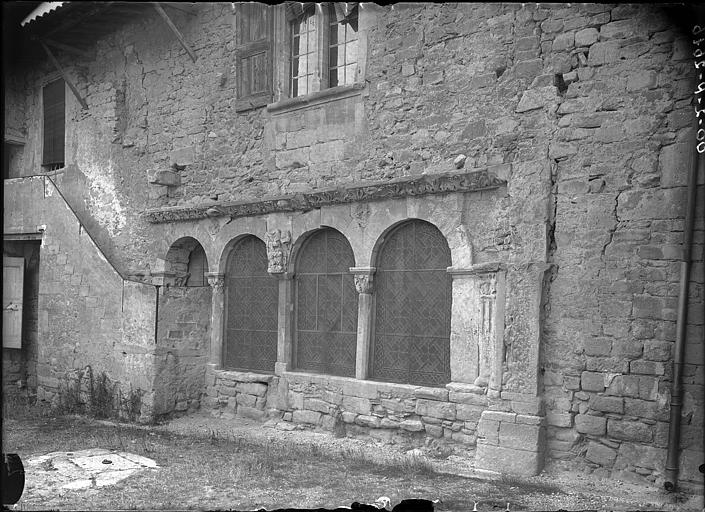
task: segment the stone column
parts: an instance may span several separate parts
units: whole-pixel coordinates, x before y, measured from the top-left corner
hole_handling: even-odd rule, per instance
[[[222,368],[224,320],[224,273],[208,272],[205,274],[212,289],[211,331],[211,337],[209,361],[209,367],[212,369],[218,369]]]
[[[289,262],[292,244],[291,231],[277,229],[269,231],[265,234],[268,262],[268,272],[279,280],[278,299],[277,361],[275,365],[275,375],[281,375],[292,368],[292,347],[293,343],[292,322],[293,300],[293,273],[289,272]]]
[[[350,270],[354,275],[355,286],[359,295],[358,304],[357,340],[356,355],[356,370],[355,374],[357,379],[367,379],[369,370],[369,357],[371,344],[373,296],[373,278],[376,268],[372,267],[351,267]]]
[[[279,291],[278,298],[278,323],[277,346],[277,361],[275,364],[275,374],[280,375],[291,369],[292,363],[293,338],[292,327],[293,297],[293,274],[288,272],[283,272],[279,273],[272,273],[278,280]]]

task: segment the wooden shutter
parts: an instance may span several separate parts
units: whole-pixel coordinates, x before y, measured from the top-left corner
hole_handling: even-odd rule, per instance
[[[22,332],[23,298],[24,258],[19,257],[7,257],[3,256],[3,299],[2,303],[3,307],[3,348],[21,348]]]
[[[237,7],[236,39],[237,43],[236,52],[237,95],[236,111],[242,111],[257,107],[263,106],[272,101],[273,95],[272,79],[273,75],[272,51],[273,47],[273,18],[274,10],[265,4],[257,3],[240,3]]]
[[[42,161],[43,165],[60,164],[64,163],[65,114],[65,84],[63,78],[50,83],[43,88],[43,112],[44,116],[43,137],[43,157]]]

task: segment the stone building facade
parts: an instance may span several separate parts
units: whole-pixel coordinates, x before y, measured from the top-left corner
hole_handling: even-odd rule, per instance
[[[71,378],[104,373],[115,383],[123,402],[137,395],[141,420],[199,408],[227,418],[267,418],[403,443],[446,445],[473,458],[478,469],[536,475],[550,459],[573,460],[606,475],[662,483],[664,475],[688,174],[695,139],[691,101],[696,86],[690,34],[666,7],[598,4],[284,4],[274,7],[218,3],[163,7],[69,3],[28,21],[22,30],[64,42],[50,50],[62,72],[49,57],[18,63],[8,77],[5,98],[5,147],[13,156],[6,161],[4,255],[25,258],[25,290],[35,306],[24,308],[22,348],[3,348],[5,394],[19,381],[44,401],[59,401]],[[703,174],[699,176],[689,299],[679,477],[682,485],[696,485],[703,460],[703,232]],[[48,84],[65,80],[63,160],[47,164]],[[80,13],[95,30],[72,41],[70,18]]]

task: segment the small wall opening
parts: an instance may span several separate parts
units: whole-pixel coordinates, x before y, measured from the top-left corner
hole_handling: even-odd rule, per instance
[[[198,287],[209,286],[204,274],[208,271],[208,263],[205,251],[199,242],[195,239],[191,237],[184,237],[174,242],[167,253],[165,259],[165,273],[168,278],[164,285],[171,286],[177,286]]]

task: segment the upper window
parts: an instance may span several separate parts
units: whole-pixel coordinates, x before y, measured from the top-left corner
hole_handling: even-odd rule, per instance
[[[65,122],[65,83],[63,79],[59,79],[48,84],[43,89],[43,146],[42,165],[52,170],[64,167]]]
[[[354,83],[357,71],[358,55],[358,6],[350,3],[329,3],[325,4],[303,3],[288,3],[287,8],[287,17],[289,21],[290,45],[289,97],[297,97],[340,85],[350,85]]]

